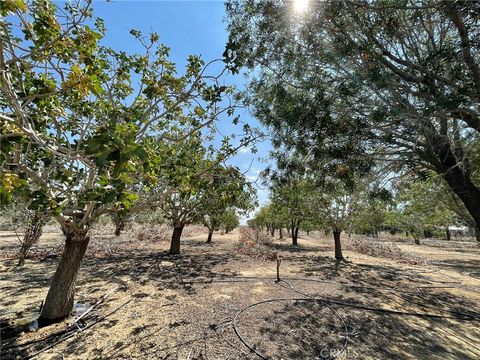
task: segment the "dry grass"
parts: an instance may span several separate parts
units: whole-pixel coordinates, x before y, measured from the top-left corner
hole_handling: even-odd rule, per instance
[[[416,265],[421,264],[426,264],[426,259],[416,256],[401,249],[393,242],[387,242],[357,235],[346,239],[344,242],[346,249],[354,251],[363,254],[375,257],[390,259],[403,263]]]
[[[250,257],[273,261],[276,257],[276,252],[272,250],[272,246],[273,238],[267,233],[260,231],[247,227],[241,227],[239,231],[239,239],[237,245],[237,252],[241,254],[250,256]]]

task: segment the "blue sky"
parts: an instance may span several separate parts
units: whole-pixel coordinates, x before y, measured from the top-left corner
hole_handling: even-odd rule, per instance
[[[144,33],[157,32],[162,43],[171,48],[170,57],[177,65],[180,70],[186,63],[186,58],[191,54],[201,55],[205,61],[221,58],[227,38],[226,25],[224,21],[225,13],[225,7],[223,1],[125,1],[114,0],[110,1],[93,1],[94,15],[101,18],[105,21],[107,33],[103,41],[105,45],[131,53],[140,52],[141,48],[136,41],[128,32],[132,29],[140,30]],[[229,162],[236,165],[243,171],[247,171],[247,176],[252,180],[257,178],[259,173],[267,165],[259,159],[267,157],[270,145],[268,140],[257,145],[258,153],[253,154],[245,148]],[[222,132],[227,133],[233,131],[231,119],[221,118],[219,126]],[[227,82],[242,88],[245,83],[245,78],[241,75],[227,77]],[[242,121],[248,122],[251,126],[261,126],[245,111],[240,113]],[[266,203],[268,195],[267,190],[257,189],[260,202]]]

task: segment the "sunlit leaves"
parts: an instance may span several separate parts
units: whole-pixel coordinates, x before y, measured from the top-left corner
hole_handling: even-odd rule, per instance
[[[27,6],[26,1],[22,0],[4,0],[0,5],[0,14],[3,16],[7,15],[9,12],[13,12],[17,11],[26,12],[27,10]]]

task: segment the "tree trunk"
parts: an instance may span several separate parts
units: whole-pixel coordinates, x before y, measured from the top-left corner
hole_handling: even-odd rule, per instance
[[[76,279],[89,242],[89,237],[86,231],[80,233],[69,230],[63,230],[66,237],[65,246],[59,263],[51,283],[39,320],[39,324],[46,325],[60,321],[71,314],[73,309],[75,285]]]
[[[209,229],[209,231],[207,239],[207,243],[212,243],[213,229]]]
[[[474,227],[475,237],[478,242],[480,242],[480,228],[477,226]]]
[[[453,191],[461,200],[476,223],[477,227],[480,227],[480,190],[472,182],[469,177],[463,175],[462,171],[457,166],[453,166],[442,174],[442,175]]]
[[[428,229],[424,229],[424,238],[428,238],[427,239],[432,237],[433,236],[432,231]]]
[[[123,213],[117,213],[112,216],[112,220],[115,226],[114,234],[118,237],[125,228],[126,225],[129,220],[129,216],[127,214]]]
[[[174,228],[174,229],[171,240],[170,253],[170,254],[174,255],[176,254],[180,254],[180,241],[181,235],[183,231],[184,225],[179,225]]]
[[[417,235],[413,234],[414,238],[414,241],[415,245],[419,245],[421,244],[419,238],[418,239]]]
[[[292,227],[291,233],[292,241],[292,245],[296,246],[297,244],[298,246],[298,235],[299,227],[294,227],[293,229]]]
[[[272,224],[270,228],[271,235],[272,237],[275,236],[275,228]]]
[[[451,233],[448,227],[448,225],[445,229],[446,233],[446,240],[449,241],[451,240]]]
[[[43,226],[45,225],[47,219],[43,214],[39,214],[35,213],[30,220],[23,239],[18,255],[18,266],[23,266],[28,252],[33,245],[37,243],[42,234],[43,230]]]
[[[283,239],[283,229],[281,228],[279,228],[279,238],[282,239]]]
[[[115,224],[115,231],[114,233],[116,237],[117,235],[117,237],[121,235],[122,230],[124,229],[125,223],[120,221]]]
[[[335,248],[335,258],[338,260],[344,260],[343,254],[342,252],[340,234],[341,236],[341,230],[334,230],[333,232]]]

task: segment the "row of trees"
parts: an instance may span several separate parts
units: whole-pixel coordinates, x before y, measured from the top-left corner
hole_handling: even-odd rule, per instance
[[[272,178],[270,202],[267,206],[263,207],[248,224],[252,227],[259,228],[267,227],[274,236],[274,229],[281,229],[286,228],[292,239],[292,245],[298,245],[298,235],[300,230],[308,231],[321,230],[332,231],[335,245],[335,258],[340,261],[344,259],[340,239],[341,233],[350,228],[354,216],[366,198],[367,189],[360,184],[349,186],[336,178],[326,178],[321,180],[313,178],[288,176],[288,178]]]
[[[91,226],[101,215],[110,215],[118,221],[135,212],[160,208],[175,228],[170,252],[179,253],[181,228],[191,222],[218,218],[223,211],[249,208],[250,191],[244,177],[236,168],[225,165],[225,160],[240,147],[252,141],[256,135],[246,126],[234,147],[226,137],[216,147],[215,123],[221,116],[233,118],[236,106],[232,99],[233,87],[223,85],[224,69],[217,60],[206,64],[199,56],[189,55],[185,69],[178,69],[169,59],[169,48],[159,42],[159,36],[154,33],[146,35],[132,29],[131,34],[144,50],[140,53],[130,54],[104,46],[101,41],[106,32],[102,21],[93,17],[90,0],[66,3],[58,6],[47,0],[23,1],[3,1],[1,9],[0,80],[0,195],[1,203],[21,202],[31,212],[56,219],[65,236],[65,246],[41,312],[40,321],[47,323],[59,320],[69,315],[73,307],[75,282],[88,245]]]
[[[375,186],[369,180],[357,181],[352,186],[336,179],[329,179],[321,184],[312,180],[290,178],[281,183],[272,181],[270,202],[261,208],[247,224],[251,227],[269,232],[274,237],[276,229],[283,238],[282,229],[286,229],[292,240],[292,245],[297,245],[299,229],[305,232],[316,231],[323,231],[327,234],[332,232],[335,245],[335,257],[339,260],[343,259],[340,237],[342,232],[370,235],[377,237],[381,231],[393,234],[400,234],[413,237],[416,244],[420,244],[420,237],[440,236],[450,240],[449,226],[470,226],[472,221],[464,207],[459,207],[459,203],[454,194],[445,191],[448,187],[441,178],[432,178],[425,181],[401,182],[388,191]],[[475,235],[480,242],[480,233],[476,230]]]

